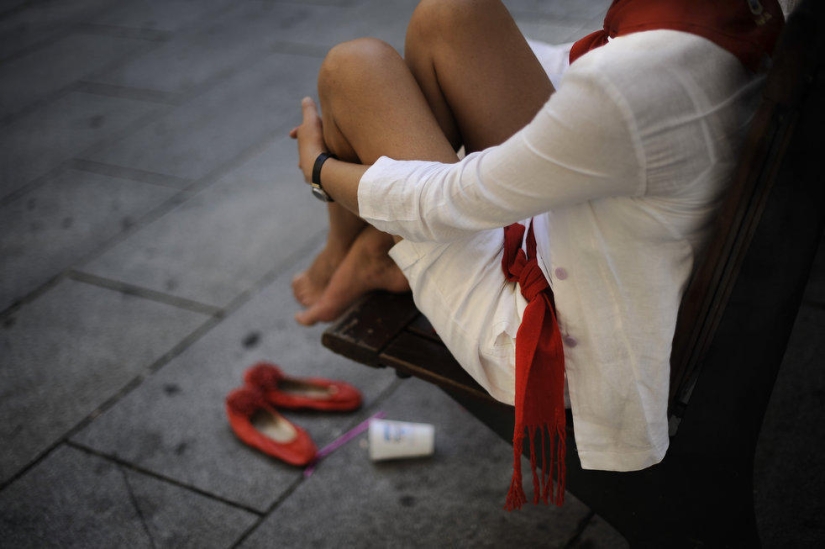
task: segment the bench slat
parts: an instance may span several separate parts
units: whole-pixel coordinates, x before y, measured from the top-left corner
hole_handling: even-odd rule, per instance
[[[335,352],[360,363],[375,367],[386,366],[380,363],[379,356],[386,346],[416,318],[420,315],[409,294],[394,294],[383,292],[377,292],[367,296],[354,305],[337,321],[326,330],[322,337],[323,345]]]
[[[380,363],[394,368],[403,373],[418,377],[449,391],[458,391],[486,401],[496,402],[458,363],[443,344],[426,337],[410,331],[404,331],[393,340],[379,357]]]

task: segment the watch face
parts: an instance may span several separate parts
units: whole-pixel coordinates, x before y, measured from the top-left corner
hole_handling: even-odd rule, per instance
[[[315,185],[312,185],[311,188],[313,195],[320,200],[324,202],[331,202],[333,201],[329,195],[321,188]]]

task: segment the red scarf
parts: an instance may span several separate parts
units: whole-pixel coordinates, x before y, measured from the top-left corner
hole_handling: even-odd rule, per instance
[[[605,17],[603,29],[588,35],[576,42],[570,52],[570,63],[586,52],[608,43],[608,39],[645,30],[664,29],[683,31],[702,36],[736,56],[746,67],[755,72],[759,70],[763,61],[770,56],[784,23],[784,18],[777,0],[614,0]]]
[[[534,504],[540,499],[546,503],[551,494],[555,504],[562,505],[564,497],[566,438],[566,418],[564,406],[564,359],[561,336],[556,317],[552,291],[537,262],[536,243],[531,222],[527,237],[527,253],[521,247],[526,227],[518,223],[505,227],[504,253],[502,264],[506,280],[518,283],[523,297],[528,301],[516,338],[516,365],[514,451],[514,471],[505,507],[508,511],[520,507],[527,501],[522,485],[521,460],[525,430],[530,440],[530,461],[533,475]],[[542,465],[540,478],[537,471],[536,440],[540,432],[542,443]],[[557,487],[554,495],[551,474],[555,469]],[[550,464],[546,463],[546,444],[550,445]]]
[[[562,339],[556,317],[552,291],[537,263],[535,239],[531,225],[527,237],[527,252],[521,249],[525,228],[518,223],[505,228],[503,270],[507,281],[519,283],[522,294],[528,302],[516,337],[514,452],[514,471],[505,506],[508,510],[520,508],[527,500],[522,486],[521,459],[525,434],[529,437],[530,455],[535,502],[552,500],[557,505],[563,504],[565,485],[566,419],[564,404],[564,359]],[[608,38],[646,30],[663,29],[686,31],[706,38],[732,53],[749,69],[757,71],[772,51],[784,23],[782,12],[775,0],[614,0],[606,15],[604,29],[591,34],[576,42],[569,53],[571,63],[581,55],[608,42]],[[537,440],[540,432],[542,465],[537,471]],[[557,481],[554,491],[553,475]]]

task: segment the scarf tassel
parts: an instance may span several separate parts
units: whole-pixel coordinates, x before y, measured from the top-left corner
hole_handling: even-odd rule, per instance
[[[531,426],[525,429],[530,447],[530,464],[533,481],[533,503],[552,503],[561,507],[564,501],[566,470],[565,456],[566,452],[566,435],[564,424]],[[504,508],[508,511],[519,509],[528,501],[523,486],[521,465],[524,439],[524,432],[514,437],[513,443],[514,455],[513,473]],[[541,452],[542,464],[538,468],[537,449]]]

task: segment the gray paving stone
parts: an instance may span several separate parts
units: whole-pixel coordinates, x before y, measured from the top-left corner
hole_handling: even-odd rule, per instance
[[[10,14],[0,17],[0,59],[7,59],[68,33],[74,25],[105,8],[111,0],[76,0],[71,2],[28,2],[27,6]],[[3,8],[11,7],[8,1],[3,3]],[[23,0],[20,4],[27,3]]]
[[[301,98],[314,91],[320,60],[299,56],[275,53],[259,60],[207,92],[155,122],[102,150],[90,153],[85,158],[105,163],[194,179],[200,178],[235,158],[244,150],[261,142],[277,132],[287,133],[299,115],[298,106]]]
[[[288,499],[278,506],[242,545],[245,549],[269,547],[274,540],[287,547],[474,547],[561,547],[574,536],[588,509],[569,494],[563,507],[527,505],[520,511],[508,513],[503,506],[512,471],[512,448],[437,388],[415,379],[405,381],[381,407],[390,419],[434,424],[435,428],[435,455],[426,458],[378,462],[369,461],[365,434],[333,453],[321,462],[313,476],[303,482]]]
[[[764,547],[818,547],[825,538],[825,523],[821,496],[825,491],[825,468],[822,457],[822,450],[825,446],[825,432],[822,428],[823,418],[822,402],[825,394],[825,310],[821,306],[803,306],[797,319],[773,392],[764,420],[756,453],[754,477],[757,522]]]
[[[297,307],[292,298],[290,284],[291,273],[285,273],[197,342],[73,437],[74,441],[190,486],[263,512],[285,494],[301,476],[301,470],[278,461],[245,446],[232,433],[225,415],[224,399],[232,389],[241,385],[244,370],[261,359],[278,363],[289,375],[301,377],[318,376],[347,381],[360,389],[365,400],[365,409],[358,413],[330,414],[301,412],[284,414],[307,430],[320,449],[362,420],[373,401],[396,379],[393,372],[368,368],[354,364],[324,349],[320,343],[322,327],[310,329],[299,327],[291,318]]]
[[[217,182],[81,268],[85,272],[156,290],[219,307],[225,306],[269,272],[320,237],[327,227],[326,208],[310,195],[297,166],[297,150],[294,140],[284,137],[270,144],[253,158],[227,174]]]
[[[232,0],[202,0],[195,2],[188,0],[143,0],[139,2],[115,2],[115,8],[91,18],[89,22],[93,24],[167,31],[178,31],[189,28],[208,18],[220,18],[220,11],[226,6],[232,4]]]
[[[33,469],[0,494],[0,539],[5,547],[58,547],[99,548],[122,547],[138,548],[229,547],[257,519],[256,515],[128,469],[104,459],[67,446],[61,446]]]
[[[92,81],[106,84],[177,93],[185,93],[237,68],[268,51],[277,43],[290,37],[285,32],[300,21],[320,19],[324,7],[293,3],[281,4],[258,0],[235,3],[232,8],[224,11],[209,26],[190,33],[178,35],[162,46],[104,74],[96,76]]]
[[[72,281],[66,279],[37,299],[3,320],[0,331],[0,415],[5,419],[0,425],[0,482],[7,480],[62,437],[73,427],[119,391],[130,381],[205,321],[205,316],[147,300]]]
[[[26,0],[9,0],[3,4],[2,9],[0,9],[0,15],[4,15],[12,12],[23,4],[24,4]]]
[[[0,132],[0,199],[9,195],[34,179],[47,173],[99,141],[109,138],[140,118],[158,110],[160,106],[126,99],[99,96],[83,93],[70,93],[44,107],[18,119]]]
[[[330,46],[342,41],[365,36],[372,36],[385,41],[394,46],[398,51],[403,53],[404,39],[408,22],[417,4],[417,0],[366,0],[353,7],[348,13],[342,14],[344,24],[337,24],[331,29],[318,26],[318,21],[311,21],[307,28],[298,27],[299,34],[293,40],[300,41],[311,39]]]
[[[175,190],[159,186],[73,170],[68,170],[53,180],[7,204],[0,206],[0,284],[0,312],[10,305],[94,251],[118,234],[128,229],[147,212],[175,194]]]
[[[147,48],[150,44],[143,40],[114,36],[79,34],[71,34],[29,54],[17,58],[0,65],[0,119],[11,115],[90,74],[133,53]]]

